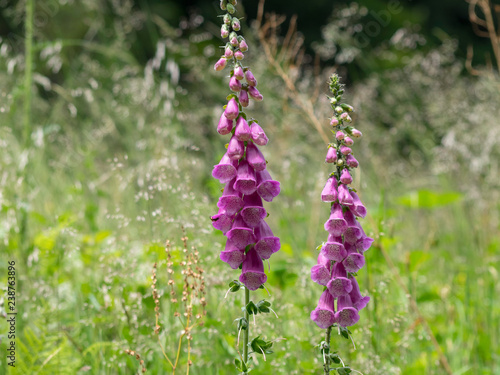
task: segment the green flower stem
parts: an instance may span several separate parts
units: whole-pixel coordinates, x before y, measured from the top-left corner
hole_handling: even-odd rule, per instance
[[[25,146],[27,149],[30,143],[32,112],[32,93],[33,71],[33,34],[34,12],[34,0],[26,0],[25,11],[26,12],[25,19],[25,65],[24,84],[23,127],[23,135]]]
[[[330,375],[330,357],[329,355],[325,355],[324,372],[325,375]],[[332,326],[331,326],[327,328],[325,337],[325,341],[329,348],[331,339],[331,334]]]
[[[248,322],[248,326],[246,330],[244,330],[243,335],[243,346],[244,344],[243,351],[243,358],[246,365],[248,361],[248,353],[249,333],[250,325],[249,318],[249,314],[247,310],[245,308],[244,316],[247,322]],[[249,289],[245,287],[245,301],[244,306],[248,305],[250,301],[250,291]],[[244,373],[247,374],[246,370]]]

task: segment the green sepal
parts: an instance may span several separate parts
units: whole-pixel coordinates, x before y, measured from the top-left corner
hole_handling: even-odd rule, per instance
[[[271,348],[273,344],[274,343],[270,341],[266,341],[260,338],[260,335],[256,337],[247,345],[252,349],[254,353],[261,354],[271,354],[274,352],[273,351],[269,349]]]
[[[351,373],[352,371],[349,366],[347,366],[338,368],[335,369],[339,375],[347,375]]]
[[[240,290],[243,284],[236,280],[233,280],[233,281],[229,283],[230,291],[231,292],[236,292]]]
[[[259,312],[259,310],[253,301],[250,301],[246,306],[241,308],[244,313],[245,311],[250,315],[257,315]]]
[[[231,94],[229,94],[226,98],[228,101],[233,98],[237,99],[237,95],[233,93]],[[227,105],[223,107],[225,108],[223,109],[225,109]]]
[[[330,355],[330,359],[336,364],[340,364],[341,362],[340,357],[335,353],[331,353]]]
[[[271,310],[270,309],[271,303],[265,300],[262,300],[258,302],[256,306],[260,313],[270,313]]]
[[[238,331],[243,330],[247,330],[249,325],[247,319],[246,319],[243,317],[239,318],[234,320],[238,322],[237,329]]]
[[[352,333],[345,327],[341,327],[340,325],[340,332],[341,336],[345,338],[345,339],[349,339],[349,335]]]

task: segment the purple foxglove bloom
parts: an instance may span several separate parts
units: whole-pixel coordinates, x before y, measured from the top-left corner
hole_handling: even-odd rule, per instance
[[[353,204],[353,199],[349,192],[349,190],[347,186],[343,184],[340,184],[338,188],[338,195],[339,203],[346,206],[352,206]]]
[[[326,155],[325,162],[330,163],[335,163],[337,160],[337,150],[333,147],[329,147]]]
[[[339,120],[336,118],[332,118],[330,124],[332,126],[337,126],[339,124]]]
[[[229,215],[223,210],[219,209],[219,210],[218,214],[211,217],[213,227],[216,229],[220,230],[225,234],[230,230],[233,224],[233,222],[234,216]]]
[[[214,68],[214,70],[219,71],[223,70],[225,67],[227,63],[227,60],[223,57],[222,57],[215,63]]]
[[[341,183],[347,185],[352,183],[352,178],[348,170],[347,169],[343,169],[340,179]]]
[[[238,80],[242,80],[244,77],[244,73],[243,69],[239,64],[234,70],[234,78],[235,76]]]
[[[220,118],[217,128],[218,133],[222,135],[225,135],[230,133],[233,127],[233,120],[229,120],[223,113]]]
[[[356,252],[356,248],[351,245],[345,244],[347,245],[345,246],[349,248],[349,253],[345,259],[342,262],[345,268],[348,272],[354,273],[360,270],[365,264],[365,259],[363,255]]]
[[[346,136],[344,139],[344,141],[345,145],[350,146],[352,146],[354,143],[352,139],[350,137]]]
[[[340,236],[344,231],[347,227],[347,223],[344,218],[342,206],[336,203],[332,205],[330,218],[325,222],[324,227],[326,231],[335,236]]]
[[[238,80],[236,76],[234,76],[230,78],[229,84],[229,88],[234,92],[240,92],[242,88],[241,82]]]
[[[225,211],[229,215],[234,215],[244,206],[244,202],[239,193],[234,190],[233,185],[236,179],[234,179],[227,183],[224,189],[223,194],[219,199],[217,205],[220,209]]]
[[[352,129],[352,133],[353,137],[357,138],[361,138],[362,137],[362,133],[357,129]]]
[[[261,197],[263,199],[268,202],[271,202],[275,197],[279,195],[280,191],[280,184],[278,181],[274,181],[266,168],[265,170],[256,173],[257,181],[257,192]]]
[[[245,78],[248,84],[248,85],[252,87],[257,86],[257,81],[253,74],[250,70],[247,70],[245,73]]]
[[[321,329],[326,329],[332,325],[336,322],[336,316],[335,312],[334,299],[327,289],[325,290],[321,296],[318,304],[315,310],[311,311],[310,317]]]
[[[344,213],[344,219],[346,220],[347,226],[343,233],[345,243],[356,244],[357,240],[361,237],[362,233],[359,227],[359,224],[355,218],[354,214],[352,213],[350,209],[346,209]]]
[[[232,227],[226,234],[228,238],[233,244],[236,248],[244,249],[247,245],[255,242],[255,238],[252,229],[248,227],[248,226],[244,221],[241,215],[237,215],[232,225]]]
[[[215,165],[212,172],[212,176],[217,179],[222,183],[226,183],[232,180],[236,175],[236,163],[231,160],[227,153],[225,153],[218,165]]]
[[[344,246],[340,237],[335,240],[337,241],[329,241],[324,244],[321,249],[321,253],[326,259],[333,260],[337,262],[341,262],[346,256],[347,252]]]
[[[352,154],[348,154],[346,158],[346,162],[347,166],[351,167],[352,168],[357,168],[359,165],[358,161],[355,158]]]
[[[357,310],[353,306],[350,295],[345,295],[338,298],[337,307],[338,311],[335,315],[336,322],[341,326],[344,327],[352,326],[358,322],[360,318]]]
[[[230,120],[235,120],[239,113],[239,109],[238,104],[235,99],[236,98],[232,98],[228,103],[226,108],[224,112],[225,116]]]
[[[234,57],[238,60],[240,60],[244,59],[244,54],[240,51],[239,50],[234,53]]]
[[[239,278],[240,282],[242,282],[245,286],[247,288],[252,291],[257,289],[263,284],[267,281],[267,277],[264,272],[264,266],[262,260],[257,253],[253,246],[247,253],[243,262],[242,269],[242,273]]]
[[[268,224],[262,219],[259,224],[254,231],[257,241],[255,245],[255,249],[259,256],[263,259],[270,259],[271,255],[279,250],[281,246],[279,238],[274,236],[272,231]]]
[[[252,194],[256,191],[257,187],[257,183],[256,179],[255,172],[251,166],[250,166],[246,160],[241,160],[238,166],[236,180],[234,184],[234,189],[239,192],[246,195],[248,194]]]
[[[248,46],[245,40],[242,40],[239,45],[239,49],[243,52],[246,52],[248,50]]]
[[[334,202],[336,201],[338,196],[337,191],[337,186],[338,184],[336,178],[332,176],[327,181],[321,194],[321,198],[323,202]]]
[[[351,148],[350,148],[346,146],[342,145],[340,148],[340,150],[343,155],[347,155],[352,153],[352,152]]]
[[[349,277],[349,278],[352,284],[352,290],[349,294],[352,303],[354,308],[359,311],[366,307],[366,306],[370,300],[369,296],[362,297],[359,286],[357,280],[352,276]]]
[[[240,213],[243,219],[247,225],[253,228],[257,227],[260,223],[267,215],[267,213],[263,206],[262,199],[257,193],[253,193],[255,194],[245,195],[243,199],[244,206]]]
[[[251,137],[253,141],[256,145],[263,146],[267,144],[268,142],[268,138],[263,130],[259,125],[258,123],[254,122],[250,125],[250,129]]]
[[[352,211],[356,216],[364,218],[366,216],[367,212],[367,211],[365,207],[362,203],[358,195],[353,191],[351,191],[350,194],[353,199],[353,205],[351,208]]]
[[[236,135],[233,135],[230,140],[228,146],[227,150],[227,154],[231,160],[237,160],[241,159],[244,155],[245,148],[243,142],[237,139]]]
[[[233,57],[233,50],[231,46],[227,46],[225,49],[225,51],[224,55],[226,59],[229,59]]]
[[[340,130],[336,132],[336,139],[339,140],[339,141],[344,139],[345,135],[342,131],[340,131]]]
[[[248,141],[251,139],[250,128],[247,122],[243,116],[239,116],[236,122],[236,124],[234,136],[240,141]]]
[[[251,86],[249,87],[248,88],[248,92],[249,94],[253,99],[257,101],[261,101],[263,100],[263,96],[262,95],[255,87]]]
[[[247,107],[249,104],[249,98],[248,93],[246,90],[242,89],[239,94],[239,99],[240,103],[243,107]]]
[[[246,158],[251,167],[256,171],[261,171],[265,169],[266,167],[266,161],[263,155],[258,148],[252,142],[248,142],[247,145],[246,154]]]
[[[371,246],[374,241],[373,239],[367,236],[366,235],[363,229],[359,223],[358,224],[361,232],[361,236],[358,240],[355,245],[357,251],[361,253],[363,253],[367,251]]]
[[[220,253],[220,259],[224,262],[228,264],[232,269],[238,269],[241,264],[245,258],[244,249],[238,249],[229,239],[226,243],[225,250]]]
[[[352,291],[353,287],[351,280],[347,278],[347,273],[342,263],[338,261],[333,267],[332,278],[327,285],[328,290],[332,295],[335,298],[348,294]]]
[[[312,267],[311,272],[311,278],[313,282],[326,286],[331,278],[331,261],[328,259],[320,252],[318,256],[318,264]]]

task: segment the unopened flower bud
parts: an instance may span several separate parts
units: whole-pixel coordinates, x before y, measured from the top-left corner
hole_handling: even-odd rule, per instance
[[[250,70],[247,70],[245,73],[245,78],[249,86],[255,86],[257,85],[257,81],[253,74]]]
[[[262,95],[254,86],[250,86],[248,89],[248,92],[251,97],[257,101],[261,101],[263,100],[263,96]]]
[[[227,61],[224,57],[222,57],[215,63],[214,68],[216,71],[220,71],[224,69],[226,65]]]
[[[232,18],[230,15],[226,13],[223,18],[224,25],[225,24],[229,26],[231,24]]]
[[[329,99],[331,104],[334,105],[338,102],[337,101],[336,98],[332,97],[330,98]]]
[[[220,2],[220,6],[221,10],[226,10],[227,8],[227,0],[221,0]]]
[[[225,49],[225,53],[224,56],[228,59],[232,58],[233,56],[233,48],[229,45],[227,45]]]
[[[355,158],[352,154],[348,154],[346,158],[346,163],[349,167],[353,168],[357,168],[359,165],[358,161]]]
[[[346,146],[342,146],[341,145],[340,150],[343,155],[347,155],[352,153],[352,152],[351,148],[350,148]]]
[[[227,105],[225,110],[224,113],[227,119],[234,120],[238,116],[239,112],[239,108],[238,104],[235,99],[236,98],[231,98]]]
[[[228,0],[228,2],[234,6],[238,5],[237,4],[237,0]]]
[[[332,118],[330,124],[330,125],[335,127],[336,126],[339,124],[339,120],[336,118]]]
[[[335,112],[339,114],[343,112],[343,109],[339,106],[338,105],[335,109]]]
[[[229,87],[232,91],[236,92],[240,92],[242,87],[240,80],[238,80],[236,76],[233,75],[230,79],[229,83]]]
[[[238,31],[239,31],[241,27],[240,22],[237,18],[233,18],[232,21],[231,25],[233,30]]]
[[[354,142],[353,141],[350,137],[346,136],[344,139],[344,141],[345,145],[350,146],[352,146]]]
[[[336,139],[339,140],[343,140],[345,136],[345,134],[341,131],[337,131],[336,134]]]
[[[252,139],[253,140],[255,144],[262,146],[266,145],[268,143],[268,139],[265,133],[258,123],[254,122],[250,125],[250,131]]]
[[[245,90],[241,90],[239,96],[239,101],[240,103],[243,107],[247,107],[249,104],[249,99],[248,92]]]
[[[343,121],[347,121],[347,119],[349,116],[347,112],[343,112],[340,117]]]
[[[328,149],[327,154],[325,160],[325,162],[330,163],[335,163],[337,160],[337,151],[335,148],[331,147],[329,148]]]
[[[235,75],[236,79],[241,80],[244,78],[244,73],[243,69],[239,64],[234,70],[234,77]]]
[[[248,46],[245,40],[243,40],[245,39],[241,40],[239,44],[239,48],[242,52],[246,52],[248,50]]]
[[[352,129],[351,134],[352,132],[352,136],[356,138],[360,138],[362,137],[362,133],[357,129]]]
[[[352,183],[352,178],[348,170],[346,169],[344,169],[341,174],[340,180],[343,184],[347,185]]]
[[[344,161],[343,163],[343,159],[338,159],[337,162],[337,166],[341,167],[342,165],[343,167]]]
[[[229,29],[228,25],[223,24],[221,28],[221,37],[223,38],[227,38],[229,35]]]
[[[231,4],[227,4],[227,10],[230,14],[234,14],[236,10],[234,6]]]
[[[238,60],[242,60],[244,58],[244,54],[240,51],[236,51],[234,54],[234,57]]]
[[[233,47],[237,47],[239,43],[238,40],[238,36],[234,31],[230,33],[229,38],[230,43]]]

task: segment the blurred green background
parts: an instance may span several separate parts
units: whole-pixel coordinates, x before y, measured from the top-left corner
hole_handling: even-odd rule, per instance
[[[182,261],[181,225],[200,253],[207,284],[207,313],[204,326],[193,330],[192,374],[233,374],[237,325],[232,321],[240,315],[242,291],[224,298],[229,282],[239,276],[217,258],[225,237],[210,226],[221,187],[210,172],[223,153],[227,139],[215,131],[228,89],[225,74],[212,70],[220,52],[218,1],[73,1],[49,0],[26,2],[2,0],[0,10],[0,280],[6,293],[7,262],[15,259],[17,276],[17,367],[6,372],[6,355],[0,357],[0,374],[133,374],[141,370],[136,360],[123,352],[129,348],[140,352],[150,374],[171,373],[154,335],[155,315],[150,285],[152,265],[158,261],[158,288],[161,294],[161,338],[167,352],[174,353],[181,328],[168,298],[166,257],[162,247],[167,238],[175,244],[174,262]],[[308,318],[322,290],[310,281],[309,271],[317,256],[316,247],[327,238],[322,227],[329,209],[318,199],[329,169],[324,163],[326,144],[314,125],[319,122],[327,133],[330,107],[326,100],[328,75],[337,70],[347,84],[347,99],[355,108],[354,124],[365,135],[353,148],[361,166],[354,183],[370,211],[363,225],[376,240],[359,275],[361,289],[373,298],[352,331],[356,346],[334,334],[332,343],[349,365],[364,374],[482,374],[500,374],[499,230],[500,78],[489,39],[476,36],[468,18],[468,3],[460,1],[268,1],[258,23],[258,1],[242,1],[237,10],[244,16],[243,31],[250,47],[246,60],[257,78],[265,100],[249,108],[271,139],[264,151],[272,175],[281,182],[282,194],[266,207],[272,229],[281,238],[282,250],[272,257],[268,283],[271,297],[264,291],[256,291],[254,299],[269,298],[280,318],[259,316],[251,335],[261,333],[268,339],[281,338],[265,363],[260,356],[254,373],[321,374],[321,357],[315,348],[324,333]],[[34,3],[33,46],[25,51],[25,8]],[[7,322],[0,320],[0,352],[7,353]],[[474,45],[473,65],[480,75],[466,68],[467,46]],[[33,56],[32,76],[26,77],[26,51]],[[5,317],[7,302],[5,292],[0,298],[0,314]],[[285,35],[295,14],[298,32]],[[287,16],[279,26],[272,22],[281,15]],[[181,277],[179,269],[174,267],[177,282]],[[32,100],[30,113],[24,106]]]

